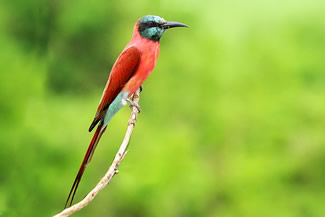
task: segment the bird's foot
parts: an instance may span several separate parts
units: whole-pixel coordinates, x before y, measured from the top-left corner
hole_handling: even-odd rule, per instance
[[[140,94],[143,90],[143,85],[141,85],[140,88]]]
[[[127,98],[125,100],[130,104],[130,108],[135,107],[136,107],[139,113],[141,112],[141,110],[139,104],[134,102]]]

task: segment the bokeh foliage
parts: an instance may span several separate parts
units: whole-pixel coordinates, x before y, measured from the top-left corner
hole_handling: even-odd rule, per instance
[[[190,25],[190,29],[169,29],[161,40],[161,52],[156,68],[144,86],[140,101],[142,109],[130,146],[130,151],[120,168],[121,172],[112,182],[90,205],[74,216],[183,216],[300,217],[323,217],[325,213],[325,135],[325,1],[319,0],[227,1],[223,0],[181,1],[102,1],[80,1],[3,0],[0,4],[0,130],[1,141],[0,162],[0,216],[50,216],[61,210],[92,135],[87,132],[94,114],[111,66],[130,38],[135,20],[147,14],[154,14]],[[106,171],[125,133],[129,111],[127,106],[114,118],[97,149],[93,160],[87,168],[76,197],[77,202],[94,186]]]

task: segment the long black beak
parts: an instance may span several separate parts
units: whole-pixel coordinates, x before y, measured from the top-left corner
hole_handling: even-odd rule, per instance
[[[167,22],[161,26],[165,29],[167,29],[177,27],[189,27],[189,26],[182,23],[171,21],[169,21]]]

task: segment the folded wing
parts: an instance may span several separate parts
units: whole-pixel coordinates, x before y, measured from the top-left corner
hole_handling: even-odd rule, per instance
[[[89,133],[104,116],[106,111],[111,103],[119,93],[130,78],[135,72],[137,68],[138,64],[140,60],[140,51],[136,47],[132,46],[122,52],[114,64],[112,69],[108,80],[102,95],[95,117],[91,125],[90,124]]]

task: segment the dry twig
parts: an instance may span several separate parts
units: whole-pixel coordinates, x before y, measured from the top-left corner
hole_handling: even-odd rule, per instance
[[[106,185],[110,183],[110,182],[114,176],[114,175],[118,173],[118,168],[121,162],[127,153],[126,149],[127,149],[130,138],[132,133],[135,126],[137,116],[139,112],[137,108],[133,106],[131,107],[132,109],[131,116],[128,122],[128,128],[122,143],[109,169],[105,175],[95,187],[96,188],[92,189],[84,199],[78,203],[70,207],[65,209],[60,213],[54,216],[55,217],[64,217],[69,216],[74,213],[78,211],[89,204],[94,198]],[[139,100],[140,88],[134,93],[132,100],[134,102],[138,104]]]

